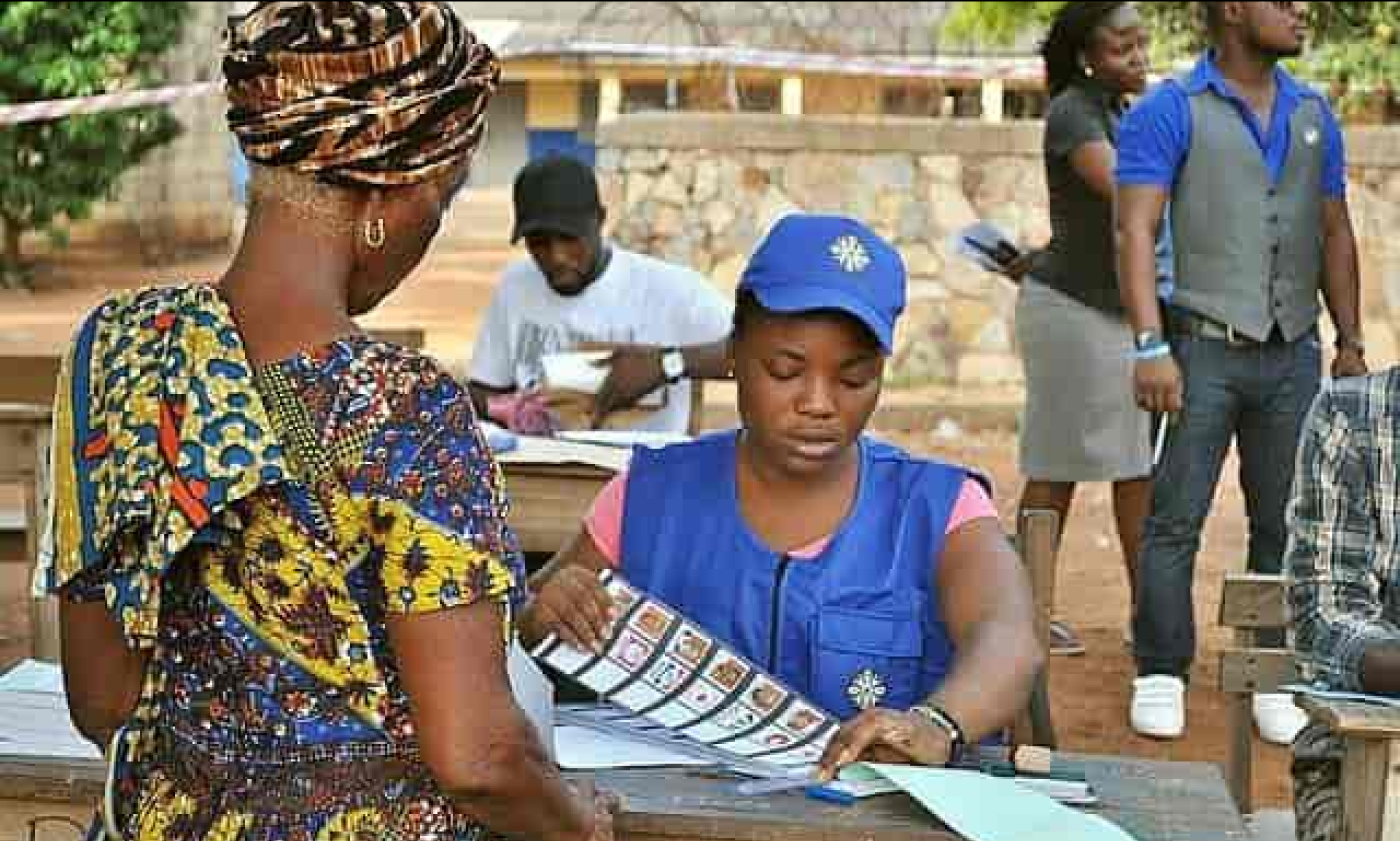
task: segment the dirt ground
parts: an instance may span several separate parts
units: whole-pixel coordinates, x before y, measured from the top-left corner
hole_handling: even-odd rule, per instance
[[[1227,638],[1214,624],[1223,573],[1243,567],[1246,528],[1234,465],[1228,465],[1206,534],[1198,568],[1195,598],[1201,645],[1189,693],[1187,737],[1176,742],[1157,742],[1134,736],[1126,722],[1133,663],[1123,640],[1128,616],[1127,595],[1106,485],[1083,487],[1072,512],[1060,558],[1057,612],[1080,632],[1089,650],[1086,656],[1051,660],[1051,697],[1061,748],[1077,751],[1224,763],[1230,734],[1223,696],[1216,690],[1218,651]],[[36,292],[0,292],[0,355],[50,352],[62,346],[79,316],[107,291],[167,278],[211,279],[227,259],[222,254],[204,255],[157,267],[143,266],[135,257],[81,246],[40,267]],[[458,371],[470,351],[470,340],[497,271],[514,252],[474,249],[470,251],[438,251],[368,323],[388,327],[421,326],[428,332],[427,348]],[[979,467],[994,479],[999,507],[1009,524],[1020,487],[1013,430],[945,431],[935,435],[926,430],[885,430],[889,437],[910,449]],[[0,563],[0,669],[24,656],[29,646],[22,564]],[[1288,806],[1288,750],[1255,740],[1255,800],[1260,807]],[[891,395],[891,399],[956,400],[966,397],[932,391],[918,395]],[[13,489],[0,488],[0,510],[15,510],[19,498]]]

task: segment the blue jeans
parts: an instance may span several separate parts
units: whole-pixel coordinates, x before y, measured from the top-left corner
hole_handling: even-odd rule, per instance
[[[1184,410],[1170,429],[1162,460],[1154,472],[1152,506],[1139,559],[1137,599],[1134,621],[1135,654],[1140,674],[1164,674],[1185,677],[1193,660],[1196,639],[1192,592],[1195,562],[1202,530],[1232,438],[1239,444],[1240,476],[1249,524],[1248,569],[1262,573],[1279,573],[1286,544],[1285,514],[1302,424],[1321,383],[1321,349],[1316,328],[1296,341],[1241,345],[1190,335],[1172,335],[1171,344],[1185,383]],[[1260,643],[1269,646],[1284,644],[1281,634]]]

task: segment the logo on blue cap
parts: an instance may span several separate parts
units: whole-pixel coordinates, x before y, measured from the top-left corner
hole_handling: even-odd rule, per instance
[[[840,237],[831,244],[829,251],[832,256],[844,271],[851,273],[863,272],[870,264],[870,259],[862,243],[856,236],[848,234]]]

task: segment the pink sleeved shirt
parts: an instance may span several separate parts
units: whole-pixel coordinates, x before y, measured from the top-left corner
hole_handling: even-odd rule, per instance
[[[623,470],[608,482],[595,499],[585,520],[585,528],[610,565],[616,567],[621,557],[621,534],[628,473]],[[968,478],[963,484],[944,533],[949,534],[969,521],[985,518],[997,518],[997,512],[989,496],[980,483]],[[799,559],[813,559],[823,551],[832,538],[828,535],[789,553],[791,557]]]

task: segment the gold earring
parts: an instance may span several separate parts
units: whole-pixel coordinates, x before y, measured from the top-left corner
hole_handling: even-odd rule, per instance
[[[363,229],[364,241],[369,248],[373,250],[379,250],[383,248],[386,240],[386,232],[383,218],[381,217],[371,221],[365,221]]]

